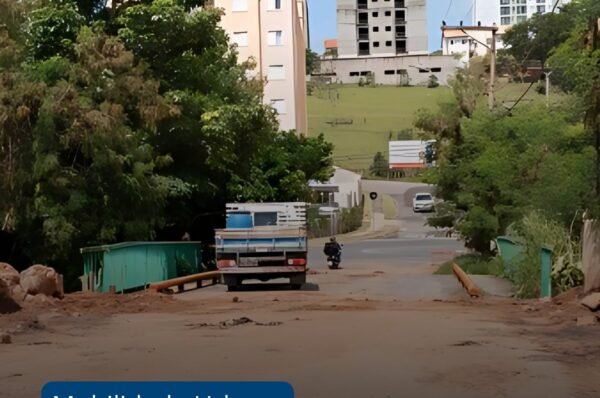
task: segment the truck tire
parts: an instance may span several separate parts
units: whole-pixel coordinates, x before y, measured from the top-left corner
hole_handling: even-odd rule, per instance
[[[300,290],[302,287],[306,282],[306,273],[290,276],[290,283],[293,290]]]
[[[240,288],[242,281],[241,279],[235,276],[229,275],[224,275],[224,283],[227,285],[228,291],[236,291]]]

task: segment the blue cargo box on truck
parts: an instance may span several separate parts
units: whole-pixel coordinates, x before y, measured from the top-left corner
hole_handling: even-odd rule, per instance
[[[227,204],[227,228],[215,231],[215,245],[217,265],[229,290],[235,290],[246,280],[255,279],[265,282],[270,280],[283,278],[288,279],[293,288],[298,289],[306,282],[307,255],[308,247],[306,221],[306,203],[287,203]]]

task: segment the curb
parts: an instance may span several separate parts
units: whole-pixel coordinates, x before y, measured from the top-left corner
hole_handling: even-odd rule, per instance
[[[459,281],[465,289],[470,296],[477,298],[482,296],[482,292],[480,288],[474,283],[468,275],[458,264],[454,263],[453,266],[453,272]]]

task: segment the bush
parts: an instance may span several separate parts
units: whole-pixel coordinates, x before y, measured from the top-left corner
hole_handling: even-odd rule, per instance
[[[430,75],[427,85],[428,88],[436,88],[440,86],[439,81],[439,79],[434,75]]]
[[[525,249],[525,256],[512,267],[507,269],[507,277],[513,281],[518,287],[517,297],[530,298],[539,297],[541,281],[540,256],[540,251],[542,247],[546,246],[552,249],[553,253],[552,275],[553,289],[554,293],[559,293],[570,289],[583,283],[583,274],[581,268],[581,249],[580,244],[572,239],[570,232],[555,221],[549,220],[537,212],[531,212],[520,221],[511,225],[508,229],[508,235],[523,242]]]
[[[452,267],[455,262],[468,274],[475,275],[483,275],[502,276],[504,272],[504,265],[502,261],[499,257],[487,257],[476,254],[466,254],[458,257],[442,265],[435,273],[437,275],[445,275],[452,274]]]

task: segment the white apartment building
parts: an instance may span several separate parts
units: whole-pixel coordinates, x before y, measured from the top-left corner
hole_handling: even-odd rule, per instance
[[[492,42],[492,33],[487,27],[469,26],[458,27],[442,26],[442,55],[460,56],[460,61],[465,65],[474,57],[482,57],[489,53]],[[499,26],[496,35],[496,50],[505,48],[502,38],[508,27],[506,26]]]
[[[485,26],[490,26],[494,24],[501,25],[513,25],[531,18],[535,14],[540,13],[542,14],[558,10],[560,6],[569,3],[571,0],[473,0],[473,26],[480,22]]]
[[[281,130],[296,130],[301,134],[307,134],[306,77],[305,54],[308,35],[308,12],[306,0],[214,0],[213,5],[224,10],[221,25],[238,49],[240,63],[252,58],[256,63],[256,75],[265,79],[264,102],[270,104],[277,110]]]
[[[403,55],[428,55],[427,10],[426,0],[337,0],[338,57],[343,58],[349,58],[369,56],[377,57]]]

